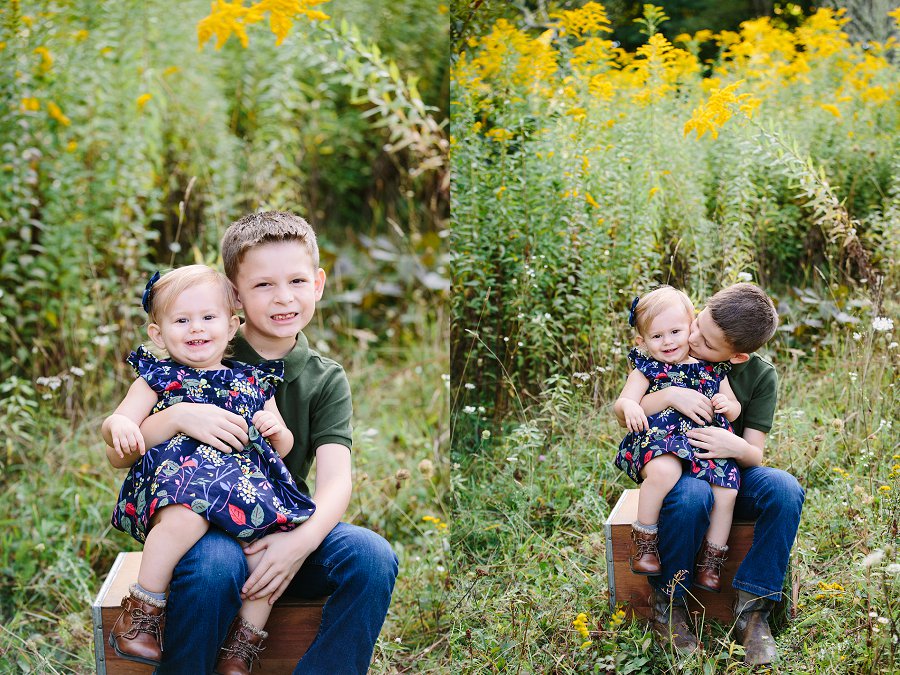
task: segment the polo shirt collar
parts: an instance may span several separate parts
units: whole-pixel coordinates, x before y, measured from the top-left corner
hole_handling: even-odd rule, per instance
[[[284,363],[285,373],[285,381],[289,382],[297,379],[310,358],[310,351],[308,341],[302,332],[298,334],[296,343],[293,349],[281,359]],[[238,360],[258,363],[266,360],[248,343],[242,334],[238,332],[233,341],[235,352],[234,356]]]

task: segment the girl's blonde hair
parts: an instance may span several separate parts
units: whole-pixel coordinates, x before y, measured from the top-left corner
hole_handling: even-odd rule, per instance
[[[642,337],[646,337],[645,332],[654,319],[665,310],[674,305],[679,304],[683,306],[691,321],[693,321],[695,314],[694,306],[689,297],[682,291],[667,285],[663,285],[646,294],[640,298],[634,310],[635,326],[638,332]]]
[[[189,265],[172,270],[163,274],[157,282],[153,285],[149,301],[149,310],[148,314],[150,323],[159,324],[161,319],[169,309],[174,301],[182,292],[191,287],[207,283],[220,287],[229,315],[235,315],[237,308],[237,299],[235,291],[231,283],[225,275],[205,265]]]

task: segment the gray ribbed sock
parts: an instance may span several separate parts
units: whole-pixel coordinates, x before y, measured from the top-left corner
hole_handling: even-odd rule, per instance
[[[648,525],[644,524],[637,520],[632,523],[633,529],[641,533],[650,535],[658,533],[658,526],[656,523]]]
[[[162,604],[158,606],[164,606],[166,601],[166,593],[159,593],[151,592],[143,588],[138,582],[133,585],[138,592],[143,594]]]

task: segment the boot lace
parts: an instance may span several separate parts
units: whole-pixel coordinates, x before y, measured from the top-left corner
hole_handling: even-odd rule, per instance
[[[721,570],[728,557],[722,551],[718,556],[714,550],[706,549],[702,558],[698,564],[698,568],[704,568],[709,569],[718,575],[721,574]]]
[[[266,648],[260,644],[253,644],[247,640],[245,635],[240,631],[235,634],[233,639],[227,644],[222,646],[222,650],[225,654],[227,658],[237,658],[242,659],[248,668],[252,668],[254,662],[259,663],[260,659],[259,654]]]
[[[649,540],[636,537],[635,536],[634,541],[636,549],[636,558],[646,554],[658,555],[658,542],[655,540]]]
[[[162,615],[152,615],[144,612],[140,607],[130,609],[130,612],[132,621],[131,628],[120,636],[127,639],[133,639],[141,632],[152,634],[162,649],[162,632],[161,627]]]

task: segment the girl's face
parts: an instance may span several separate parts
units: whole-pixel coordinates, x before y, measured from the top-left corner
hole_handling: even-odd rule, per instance
[[[171,359],[180,364],[198,369],[219,369],[223,367],[222,360],[228,344],[234,336],[239,324],[239,319],[229,311],[226,300],[218,286],[211,283],[204,283],[185,290],[176,297],[162,317],[159,324],[149,324],[148,333],[154,344],[167,350]]]
[[[665,309],[653,319],[642,334],[637,339],[638,345],[643,346],[650,356],[660,362],[671,364],[681,363],[689,358],[690,347],[688,343],[692,318],[683,306],[679,304]]]

